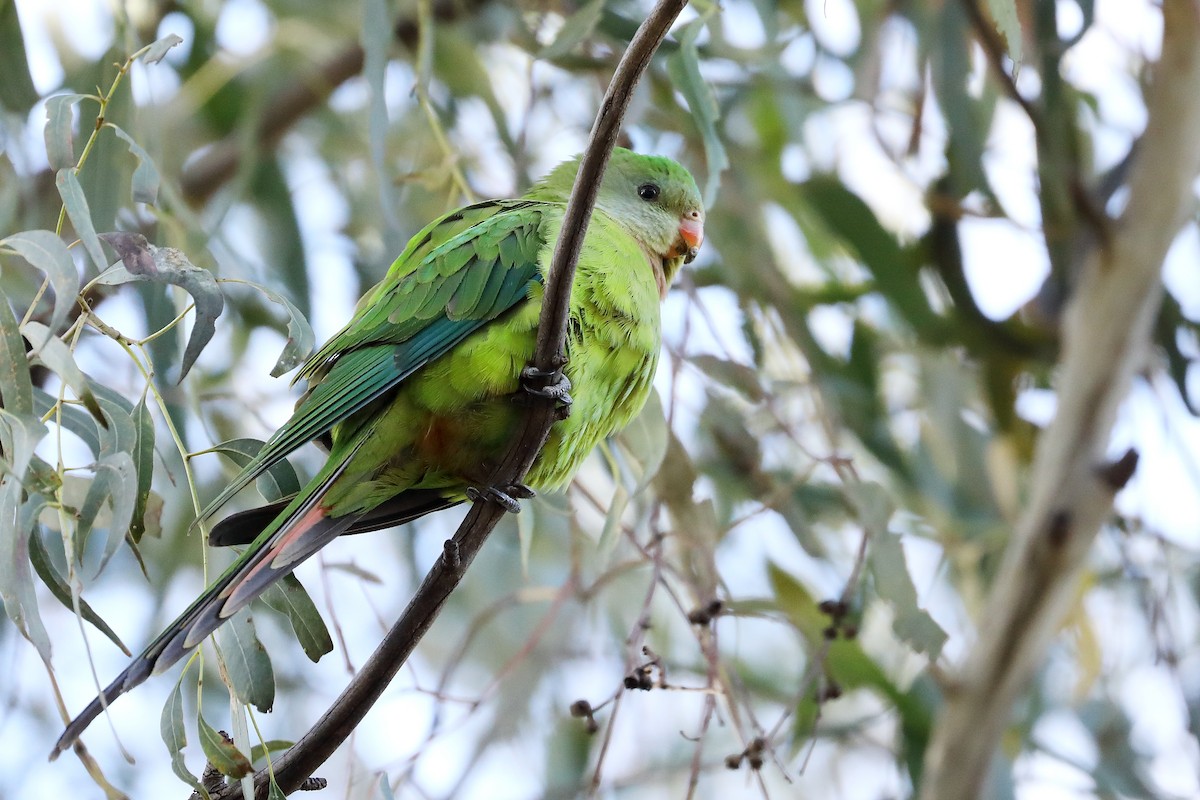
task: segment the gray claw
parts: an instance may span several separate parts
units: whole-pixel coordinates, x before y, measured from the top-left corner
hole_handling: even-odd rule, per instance
[[[564,419],[569,416],[573,399],[570,394],[572,384],[562,371],[548,372],[528,365],[521,373],[521,387],[523,392],[530,396],[552,400],[556,403],[556,410],[560,419]],[[532,385],[531,381],[551,381],[543,386]]]
[[[519,513],[521,509],[519,499],[528,499],[537,495],[533,490],[522,484],[515,484],[504,488],[494,487],[468,487],[466,491],[467,497],[474,502],[481,499],[495,503],[503,507],[507,513]]]

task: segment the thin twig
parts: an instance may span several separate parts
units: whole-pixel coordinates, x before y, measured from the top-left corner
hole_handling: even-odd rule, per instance
[[[326,760],[351,733],[391,681],[430,626],[505,510],[494,502],[476,501],[392,629],[330,709],[274,766],[274,779],[285,794],[293,791]],[[596,119],[565,212],[561,235],[555,248],[539,320],[537,347],[530,366],[548,372],[562,369],[569,300],[576,264],[601,180],[635,86],[687,0],[660,0],[633,38],[619,62]],[[557,416],[553,403],[531,403],[510,449],[491,477],[492,485],[505,486],[520,483],[540,451]],[[270,777],[264,770],[255,775],[256,798],[265,799]],[[231,785],[219,800],[242,798],[241,786]]]

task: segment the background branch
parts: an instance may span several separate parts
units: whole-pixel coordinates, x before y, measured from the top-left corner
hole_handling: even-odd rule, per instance
[[[297,789],[347,738],[394,677],[436,617],[504,512],[497,503],[477,500],[414,595],[403,614],[337,700],[307,734],[273,764],[276,783],[287,794]],[[636,33],[619,62],[593,126],[565,212],[562,231],[556,245],[539,320],[537,348],[531,365],[547,372],[559,371],[565,362],[563,354],[570,293],[578,257],[600,183],[635,86],[677,16],[686,5],[686,0],[660,0]],[[555,401],[531,403],[518,434],[492,476],[492,485],[506,486],[521,482],[537,456],[556,417]],[[255,797],[266,798],[270,775],[264,770],[255,775]],[[225,800],[243,797],[240,785],[232,784],[212,796]]]
[[[1033,677],[1071,604],[1078,598],[1078,580],[1097,530],[1110,514],[1113,496],[1129,477],[1137,460],[1132,451],[1112,465],[1103,462],[1116,412],[1149,349],[1151,328],[1162,299],[1161,265],[1169,246],[1194,207],[1193,181],[1200,168],[1200,32],[1200,10],[1191,0],[1164,1],[1163,51],[1149,92],[1147,131],[1131,173],[1128,208],[1116,222],[1106,248],[1095,249],[1087,261],[1063,324],[1064,349],[1059,369],[1057,415],[1041,439],[1033,467],[1030,495],[981,618],[978,643],[951,687],[927,755],[921,797],[930,800],[978,799],[1001,733],[1007,728],[1013,701]]]
[[[302,118],[325,101],[338,86],[362,71],[365,55],[362,44],[354,41],[323,63],[310,75],[300,77],[286,90],[279,93],[263,109],[253,136],[254,147],[268,151]],[[192,203],[201,204],[237,173],[245,157],[245,136],[236,130],[209,148],[185,168],[180,180],[183,196]],[[487,0],[442,0],[433,5],[431,12],[433,19],[439,22],[446,22],[475,13]],[[419,26],[415,16],[400,19],[394,27],[394,39],[412,49],[416,48],[419,35]]]

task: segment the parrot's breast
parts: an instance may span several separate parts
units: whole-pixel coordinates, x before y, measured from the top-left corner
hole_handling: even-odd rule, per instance
[[[408,488],[444,489],[456,495],[486,482],[516,430],[525,408],[516,401],[520,373],[533,356],[543,291],[541,282],[532,284],[530,299],[471,335],[405,381],[372,420],[374,431],[329,495],[338,514],[370,509]],[[572,291],[565,372],[572,384],[571,415],[555,424],[525,483],[537,490],[553,490],[566,484],[598,443],[629,423],[642,409],[651,390],[660,346],[659,290],[651,263],[638,243],[613,220],[597,212],[585,237]],[[557,225],[550,219],[545,239],[553,244],[557,237]],[[548,269],[551,247],[542,250],[542,273]]]

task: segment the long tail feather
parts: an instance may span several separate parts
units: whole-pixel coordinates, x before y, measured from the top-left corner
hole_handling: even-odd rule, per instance
[[[357,534],[385,529],[409,522],[431,513],[449,508],[462,502],[461,498],[449,497],[441,490],[420,489],[407,491],[356,517],[343,535]],[[260,507],[234,513],[214,525],[209,536],[209,544],[213,547],[250,544],[278,516],[293,498],[289,497]]]
[[[145,681],[150,675],[163,671],[185,655],[231,616],[259,595],[275,581],[294,570],[299,563],[344,532],[354,523],[355,516],[329,517],[319,502],[331,484],[342,472],[365,436],[361,435],[344,457],[331,461],[305,489],[289,503],[275,520],[264,529],[245,552],[223,573],[106,688],[67,726],[50,755],[51,761],[67,749],[103,710],[118,697]]]

